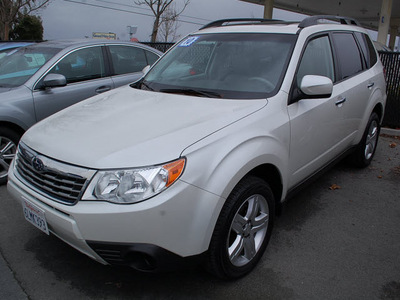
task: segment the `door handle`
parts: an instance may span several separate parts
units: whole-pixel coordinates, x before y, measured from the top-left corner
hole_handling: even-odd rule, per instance
[[[374,86],[374,82],[370,83],[367,85],[367,88],[372,88]]]
[[[346,100],[345,96],[344,98],[338,99],[335,103],[336,106],[341,106]]]
[[[97,93],[98,94],[111,90],[111,87],[109,86],[102,86],[98,88],[94,91]]]

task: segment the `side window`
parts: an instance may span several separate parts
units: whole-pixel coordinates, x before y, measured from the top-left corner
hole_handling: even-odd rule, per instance
[[[376,51],[374,46],[369,36],[365,35],[365,40],[366,40],[369,51],[370,57],[369,56],[370,61],[370,65],[371,67],[377,63],[378,59]]]
[[[64,75],[67,79],[67,83],[71,83],[78,82],[100,78],[105,77],[105,70],[103,56],[101,46],[91,47],[78,50],[73,52],[69,54],[65,57],[53,67],[50,73],[55,73]]]
[[[333,38],[336,52],[338,57],[338,61],[341,73],[341,80],[352,76],[358,73],[363,70],[360,51],[354,38],[352,33],[334,33]]]
[[[111,46],[108,46],[110,50],[112,61],[114,68],[114,74],[117,75],[127,74],[128,73],[141,72],[144,67],[148,65],[145,53],[143,49],[132,46],[127,46],[119,45]]]
[[[152,52],[148,51],[145,50],[145,52],[147,59],[147,65],[152,65],[156,62],[155,61],[160,57],[157,55]]]
[[[324,76],[330,78],[333,82],[335,81],[334,72],[334,68],[332,52],[328,36],[324,36],[313,39],[307,45],[301,60],[297,74],[297,85],[300,86],[301,79],[306,75],[317,75]]]
[[[372,67],[377,61],[377,56],[375,50],[371,41],[369,37],[365,34],[358,32],[355,33],[355,34],[359,43],[361,47],[362,52],[363,52],[367,67],[368,68]]]

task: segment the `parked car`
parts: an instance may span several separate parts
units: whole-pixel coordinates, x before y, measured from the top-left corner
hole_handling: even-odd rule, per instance
[[[160,57],[162,53],[150,47],[136,43],[90,40],[67,40],[63,41],[51,41],[20,48],[11,54],[6,56],[1,60],[0,71],[0,183],[6,183],[8,167],[15,153],[18,142],[22,134],[33,124],[58,111],[68,106],[95,95],[132,82],[141,77],[143,68],[154,63]]]
[[[0,42],[0,65],[2,60],[7,54],[8,54],[14,51],[20,47],[27,46],[33,43],[25,42]]]
[[[393,50],[392,50],[387,46],[379,42],[375,41],[373,41],[375,48],[378,51],[389,52],[393,52]]]
[[[33,126],[21,139],[16,157],[9,172],[8,190],[21,204],[26,219],[47,234],[51,233],[102,264],[128,265],[139,270],[156,271],[199,260],[212,272],[221,278],[237,278],[251,271],[263,255],[271,235],[275,215],[284,201],[306,182],[329,164],[350,153],[352,162],[359,167],[368,166],[372,161],[376,148],[386,100],[383,68],[367,32],[355,20],[341,17],[328,17],[337,23],[320,22],[327,17],[314,16],[297,23],[291,23],[257,19],[225,20],[214,22],[181,40],[158,61],[143,78],[134,84],[97,96],[66,109]]]

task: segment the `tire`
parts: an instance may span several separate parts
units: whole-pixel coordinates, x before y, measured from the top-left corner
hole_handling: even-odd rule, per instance
[[[377,113],[373,112],[370,117],[366,128],[362,138],[355,151],[350,157],[350,161],[354,166],[362,168],[369,166],[374,156],[377,147],[380,131],[380,121],[379,117]]]
[[[10,164],[15,155],[17,148],[17,146],[21,136],[20,134],[6,127],[0,127],[0,185],[6,184],[7,180],[7,175]]]
[[[268,244],[272,231],[275,213],[275,203],[273,194],[268,184],[264,181],[257,177],[246,177],[235,187],[222,209],[212,236],[208,253],[208,270],[218,277],[224,279],[233,279],[241,277],[250,272],[256,265],[261,258]]]

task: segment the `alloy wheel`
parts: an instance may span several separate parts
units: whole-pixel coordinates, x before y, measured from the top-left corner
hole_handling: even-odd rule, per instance
[[[365,144],[365,152],[364,150],[365,155],[365,159],[369,160],[372,156],[373,155],[377,144],[378,136],[378,124],[376,120],[373,120],[370,125],[368,131]]]
[[[8,138],[4,137],[0,137],[0,179],[6,177],[7,175],[10,164],[15,155],[17,147],[15,143],[11,140]]]
[[[268,201],[261,195],[257,194],[251,196],[240,206],[233,219],[229,232],[227,247],[229,258],[232,264],[237,267],[243,266],[249,262],[254,258],[261,246],[265,238],[268,229],[269,213]]]

